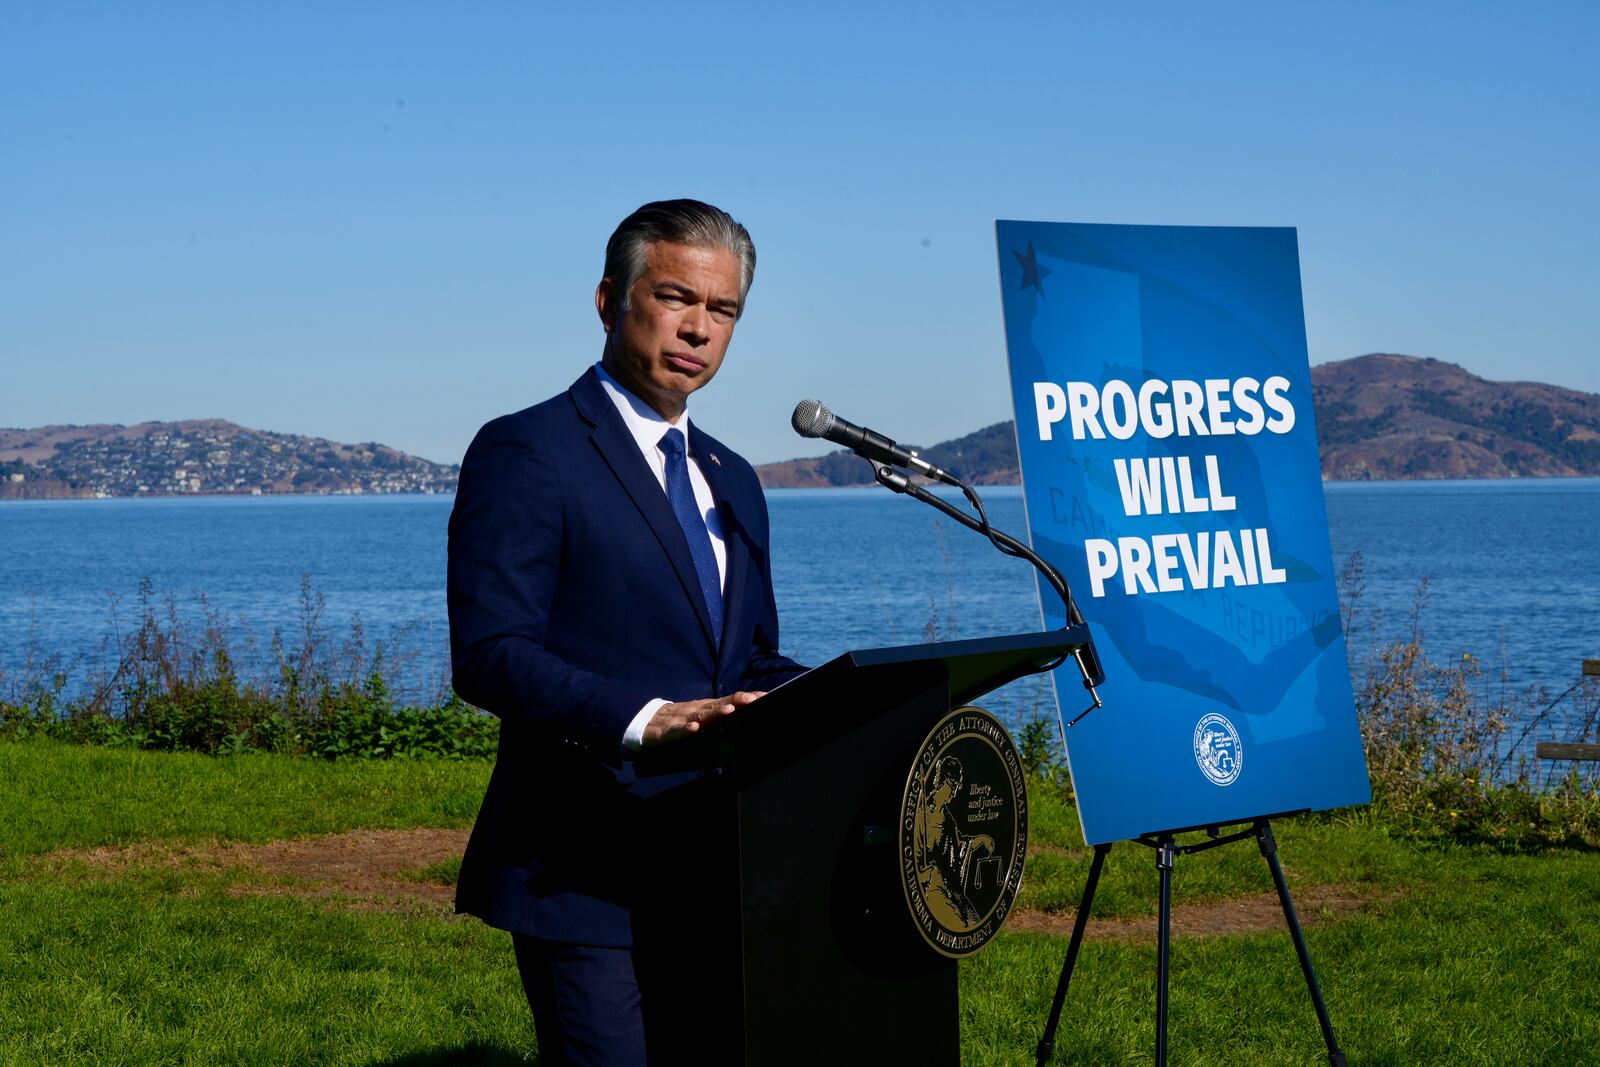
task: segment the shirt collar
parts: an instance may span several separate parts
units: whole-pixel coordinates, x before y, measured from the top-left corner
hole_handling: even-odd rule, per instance
[[[690,424],[686,410],[675,425],[670,423],[651,407],[624,387],[597,362],[594,368],[604,388],[642,452],[649,455],[655,452],[663,435],[668,429],[677,428],[683,432],[687,441]]]

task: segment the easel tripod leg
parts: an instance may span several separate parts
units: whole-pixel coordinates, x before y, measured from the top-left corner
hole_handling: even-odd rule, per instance
[[[1078,907],[1073,930],[1044,1033],[1036,1049],[1036,1067],[1044,1067],[1054,1052],[1054,1037],[1057,1030],[1075,963],[1083,938],[1094,895],[1105,858],[1111,846],[1108,842],[1096,846],[1082,899]]]
[[[1162,837],[1155,847],[1160,881],[1158,931],[1158,957],[1155,1067],[1165,1067],[1167,1046],[1168,992],[1170,963],[1172,875],[1178,850],[1171,835]]]
[[[1276,844],[1269,822],[1263,820],[1255,825],[1258,847],[1269,865],[1282,908],[1314,1006],[1332,1067],[1346,1067],[1345,1057],[1338,1045],[1303,934],[1277,854]]]

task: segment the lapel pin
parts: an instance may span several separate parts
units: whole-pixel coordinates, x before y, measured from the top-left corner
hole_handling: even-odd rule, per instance
[[[721,463],[719,457],[714,453],[708,453],[708,457],[712,463],[720,467]]]

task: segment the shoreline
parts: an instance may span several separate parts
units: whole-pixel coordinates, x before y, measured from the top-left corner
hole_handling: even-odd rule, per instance
[[[179,500],[194,499],[288,499],[454,497],[455,490],[368,491],[355,489],[307,492],[242,492],[232,491],[173,493],[107,494],[87,492],[30,496],[0,494],[0,505],[16,503],[53,503],[87,501]],[[1472,478],[1451,478],[1421,477],[1402,479],[1321,479],[1324,487],[1380,487],[1423,486],[1438,487],[1480,485],[1517,485],[1531,486],[1590,481],[1600,483],[1600,475],[1576,475],[1508,476]],[[876,481],[840,485],[763,486],[763,493],[818,492],[852,492],[878,488]],[[1021,482],[977,483],[976,490],[1021,490]]]

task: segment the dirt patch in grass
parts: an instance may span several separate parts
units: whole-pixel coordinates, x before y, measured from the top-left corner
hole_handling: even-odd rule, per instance
[[[298,895],[343,897],[366,906],[381,908],[421,904],[442,911],[453,910],[454,886],[441,880],[419,877],[419,873],[462,855],[470,831],[462,829],[418,828],[399,830],[355,830],[323,837],[285,840],[252,847],[249,859],[264,872],[292,880],[275,886],[239,885],[234,891],[244,893],[281,891]]]
[[[145,843],[56,852],[42,858],[45,864],[58,868],[73,866],[112,872],[136,868],[165,868],[211,873],[237,872],[253,877],[228,887],[233,895],[286,895],[344,901],[371,910],[422,910],[447,913],[453,910],[454,887],[443,879],[427,877],[429,870],[461,857],[470,831],[463,829],[417,828],[386,830],[362,829],[320,837],[281,840],[258,845],[215,842],[187,844]]]
[[[1036,843],[1029,843],[1027,853],[1028,858],[1044,855],[1074,860],[1092,856],[1092,849],[1086,848],[1068,848],[1060,846]]]
[[[1277,893],[1273,892],[1220,901],[1174,905],[1172,912],[1173,937],[1211,937],[1287,929]],[[1346,886],[1323,885],[1291,889],[1297,914],[1303,926],[1321,925],[1350,915],[1390,898]],[[1156,917],[1097,918],[1091,913],[1085,934],[1086,939],[1118,939],[1154,944],[1158,934]],[[1006,928],[1013,931],[1047,933],[1065,938],[1071,935],[1076,914],[1020,909],[1008,916]]]
[[[60,850],[43,855],[38,862],[48,870],[65,870],[76,867],[95,872],[118,872],[132,868],[175,869],[218,873],[237,868],[248,862],[252,846],[231,842],[204,841],[195,843],[143,842],[125,846],[102,846],[89,849]]]
[[[44,860],[59,865],[77,864],[98,870],[158,867],[215,873],[240,872],[248,877],[228,887],[234,895],[293,895],[372,910],[448,913],[453,910],[454,886],[434,869],[461,857],[470,831],[463,829],[414,828],[385,830],[361,829],[320,837],[288,839],[257,845],[215,842],[183,845],[151,843],[53,853]],[[1267,893],[1207,903],[1180,903],[1173,908],[1172,926],[1174,937],[1220,936],[1286,929],[1276,893]],[[1391,898],[1349,886],[1322,885],[1294,889],[1297,913],[1305,926],[1327,924]],[[1086,937],[1154,943],[1157,933],[1155,917],[1098,918],[1091,915]],[[1070,937],[1075,914],[1019,909],[1009,916],[1006,929]],[[1071,855],[1070,849],[1037,849]]]

